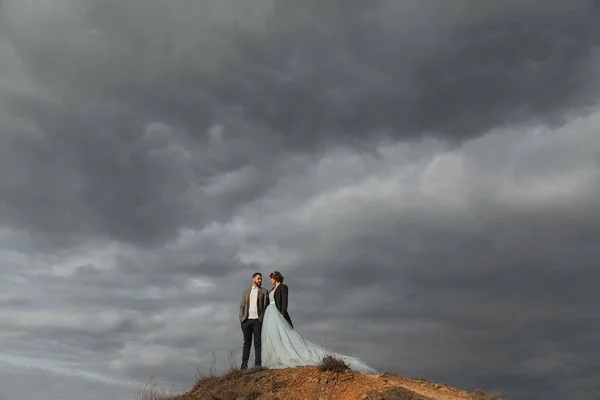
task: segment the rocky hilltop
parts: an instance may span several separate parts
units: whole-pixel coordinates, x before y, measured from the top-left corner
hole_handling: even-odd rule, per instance
[[[480,390],[469,392],[451,387],[445,384],[431,382],[425,379],[403,377],[396,373],[368,374],[359,373],[334,364],[315,367],[301,367],[272,370],[257,368],[244,371],[233,369],[220,376],[204,376],[199,378],[192,390],[184,394],[168,398],[168,400],[329,400],[340,399],[385,400],[501,400],[498,395],[486,393]]]

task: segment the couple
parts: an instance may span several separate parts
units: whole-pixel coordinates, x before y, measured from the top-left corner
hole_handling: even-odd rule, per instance
[[[252,277],[252,286],[244,291],[241,300],[239,314],[244,341],[241,368],[247,370],[252,340],[254,342],[255,358],[255,366],[263,366],[267,368],[284,368],[300,366],[314,366],[319,365],[324,357],[328,355],[344,360],[351,369],[361,372],[372,373],[378,373],[357,358],[331,352],[322,347],[305,340],[295,331],[287,309],[288,303],[288,287],[283,282],[284,278],[279,271],[274,271],[270,276],[273,287],[270,291],[262,288],[262,273],[255,273]]]

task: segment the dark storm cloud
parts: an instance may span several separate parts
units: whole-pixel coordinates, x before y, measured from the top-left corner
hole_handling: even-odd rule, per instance
[[[54,245],[69,245],[85,234],[107,236],[131,243],[154,245],[172,239],[181,227],[200,227],[210,221],[227,219],[239,206],[260,197],[285,170],[280,158],[289,150],[316,150],[324,143],[346,143],[361,148],[384,136],[414,140],[425,133],[454,141],[476,136],[490,128],[520,121],[559,123],[565,112],[585,108],[598,90],[594,67],[598,13],[593,2],[510,2],[488,7],[466,1],[451,7],[439,2],[357,2],[301,3],[287,1],[255,3],[252,8],[232,1],[204,2],[198,4],[143,2],[64,1],[52,5],[36,1],[3,3],[5,49],[38,92],[13,90],[0,97],[13,119],[5,119],[2,157],[11,167],[10,177],[2,176],[2,219],[11,226],[35,229]],[[226,193],[209,196],[205,188],[220,174],[237,172],[242,182]],[[210,128],[222,131],[224,143],[210,145]]]
[[[252,200],[270,178],[261,175],[262,163],[250,161],[240,166],[225,167],[224,172],[231,172],[232,185],[225,193],[207,194],[199,187],[210,185],[221,169],[218,160],[212,165],[210,156],[188,145],[167,127],[150,125],[147,129],[119,116],[120,112],[112,112],[102,115],[68,116],[55,131],[35,140],[20,137],[3,139],[3,158],[12,169],[3,171],[4,220],[16,227],[29,226],[44,233],[52,233],[48,239],[60,245],[76,239],[75,234],[104,234],[126,241],[143,244],[151,244],[169,239],[179,228],[187,226],[200,226],[212,220],[226,217],[242,202]],[[229,157],[225,151],[221,157]]]
[[[46,42],[52,51],[40,49],[41,44],[17,35],[16,43],[23,43],[24,57],[32,62],[39,79],[66,95],[65,91],[76,97],[109,99],[139,112],[204,131],[229,108],[241,110],[244,119],[283,136],[286,142],[310,147],[331,134],[339,140],[363,140],[373,134],[383,133],[399,138],[414,137],[429,132],[455,139],[474,136],[491,127],[524,119],[552,119],[591,100],[585,90],[593,75],[593,46],[597,44],[597,8],[592,1],[558,2],[508,2],[502,6],[463,1],[450,8],[441,2],[357,2],[301,3],[280,1],[271,6],[261,1],[253,11],[232,1],[183,6],[179,1],[168,6],[159,2],[146,2],[142,9],[135,1],[116,3],[90,1],[71,6],[88,29],[80,47],[74,46],[72,36],[81,25],[74,24]],[[229,6],[236,12],[223,16]]]
[[[80,362],[82,370],[145,381],[152,375],[190,385],[195,371],[210,366],[212,349],[220,356],[218,367],[226,367],[228,352],[239,348],[240,334],[235,307],[253,271],[282,270],[291,289],[290,311],[303,337],[360,357],[378,369],[393,369],[467,388],[500,388],[513,399],[538,398],[543,386],[548,398],[592,399],[598,388],[598,363],[589,350],[597,347],[595,315],[599,300],[592,287],[596,277],[600,143],[597,139],[598,115],[578,120],[598,98],[598,2],[586,1],[423,2],[289,1],[81,1],[4,1],[0,3],[0,317],[2,346],[19,354]],[[27,397],[31,392],[21,386],[8,396]],[[570,116],[563,130],[542,130],[541,125],[560,126]],[[64,391],[57,379],[48,390]]]
[[[354,164],[337,156],[327,164],[345,163],[347,175],[371,176],[357,186],[333,183],[315,199],[299,200],[301,208],[271,218],[292,221],[296,229],[277,230],[278,224],[264,220],[264,238],[249,236],[257,247],[275,245],[285,254],[290,251],[292,262],[279,268],[289,280],[292,299],[290,313],[310,339],[318,342],[327,339],[336,351],[361,355],[382,370],[391,368],[411,376],[421,376],[473,390],[479,387],[500,389],[509,398],[530,398],[544,390],[554,393],[553,398],[592,398],[597,388],[597,361],[588,350],[597,339],[595,313],[600,301],[593,284],[600,278],[595,267],[598,256],[597,232],[600,228],[598,205],[600,175],[595,159],[600,149],[594,118],[584,128],[575,124],[559,131],[529,137],[509,132],[495,134],[464,145],[457,155],[435,156],[419,168],[409,167],[404,174],[387,176],[371,175],[380,169],[358,161]],[[425,180],[432,178],[441,189],[427,195]],[[402,152],[390,151],[398,160],[402,166]],[[488,153],[503,154],[503,158],[488,157]]]
[[[387,2],[360,3],[313,6],[311,12],[291,2],[282,2],[273,15],[273,23],[258,37],[242,42],[240,58],[249,66],[239,70],[237,63],[225,66],[225,72],[233,78],[214,84],[213,92],[221,99],[226,92],[228,102],[239,102],[246,108],[251,119],[266,123],[282,133],[290,144],[310,147],[327,140],[361,143],[380,134],[402,139],[418,137],[425,133],[454,140],[476,136],[490,127],[532,118],[546,123],[559,122],[562,112],[587,104],[592,99],[586,91],[591,83],[596,94],[597,82],[590,82],[593,73],[592,50],[598,39],[595,25],[598,19],[590,3],[581,2],[562,7],[549,3],[543,13],[512,3],[481,20],[476,16],[444,15],[434,7],[445,9],[440,2],[426,4]],[[466,6],[487,14],[486,6],[462,2]],[[255,72],[254,65],[267,69],[264,75]],[[264,101],[255,101],[260,92]],[[515,13],[521,7],[527,12]]]

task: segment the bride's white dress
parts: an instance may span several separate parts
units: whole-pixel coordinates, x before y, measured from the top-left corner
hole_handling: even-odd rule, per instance
[[[352,369],[359,372],[372,373],[377,373],[377,371],[368,366],[357,358],[344,355],[330,351],[322,347],[305,340],[292,328],[279,311],[275,305],[274,294],[275,290],[272,290],[269,295],[270,304],[266,309],[263,320],[261,336],[262,338],[262,365],[267,368],[273,369],[278,368],[286,368],[300,366],[315,366],[320,364],[325,355],[329,355],[344,360],[348,365]]]

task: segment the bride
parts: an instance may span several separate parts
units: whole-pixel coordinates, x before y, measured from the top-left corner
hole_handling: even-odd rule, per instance
[[[352,369],[359,372],[372,373],[378,372],[365,364],[357,358],[335,353],[305,340],[295,331],[287,309],[288,303],[288,287],[283,282],[284,278],[278,270],[270,274],[271,282],[274,286],[269,293],[269,305],[265,311],[262,327],[262,365],[267,368],[284,368],[300,366],[315,366],[320,364],[324,357],[329,355],[342,360]]]

